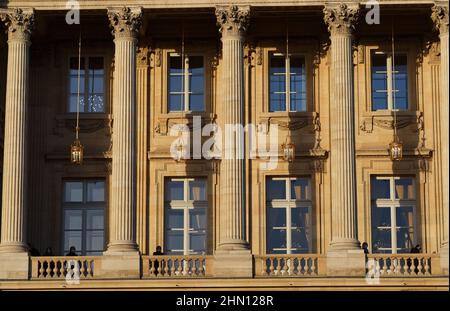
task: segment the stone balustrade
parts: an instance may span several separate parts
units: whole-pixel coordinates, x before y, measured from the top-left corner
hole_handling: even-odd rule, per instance
[[[366,264],[367,273],[370,274],[381,277],[405,277],[409,276],[413,277],[434,276],[441,274],[440,267],[439,256],[435,254],[368,254]]]
[[[207,276],[207,269],[209,256],[182,256],[142,256],[142,278],[150,277],[149,278],[159,277],[163,278],[182,277],[203,277]]]
[[[323,258],[319,255],[313,254],[297,254],[293,255],[273,255],[255,256],[255,276],[275,276],[279,277],[286,276],[290,277],[303,276],[318,276],[322,271],[322,266],[325,258]]]
[[[65,279],[67,276],[68,271],[72,279],[83,279],[91,279],[95,277],[95,268],[101,258],[100,256],[46,256],[42,257],[31,257],[31,279]]]

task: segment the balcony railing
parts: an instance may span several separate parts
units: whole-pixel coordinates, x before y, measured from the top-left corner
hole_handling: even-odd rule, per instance
[[[377,275],[380,277],[386,277],[429,276],[437,275],[441,274],[440,267],[439,256],[435,254],[369,254],[367,257],[366,271],[370,274]]]
[[[295,255],[271,255],[255,256],[255,274],[256,276],[297,277],[313,277],[322,274],[323,264],[324,258],[316,254],[297,254]]]
[[[65,279],[66,277],[74,279],[89,279],[95,277],[95,270],[96,262],[102,258],[98,256],[52,256],[48,257],[31,257],[31,279]],[[66,275],[70,272],[69,276]]]
[[[172,256],[165,255],[163,256],[142,256],[142,278],[154,278],[159,277],[163,278],[188,277],[203,277],[207,276],[207,269],[209,258],[209,256],[198,256],[194,255],[184,256]]]

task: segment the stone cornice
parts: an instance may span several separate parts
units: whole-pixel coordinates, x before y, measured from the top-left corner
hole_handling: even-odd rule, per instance
[[[359,11],[359,7],[350,7],[346,4],[341,3],[337,6],[329,6],[324,8],[324,20],[328,28],[329,32],[333,35],[334,34],[351,34],[355,29],[356,25],[358,21]]]
[[[228,7],[216,7],[216,12],[215,12],[217,19],[217,24],[220,28],[219,30],[222,34],[222,36],[231,35],[241,35],[245,33],[247,29],[249,21],[250,15],[250,6],[237,6],[233,5]]]
[[[19,8],[15,8],[7,11],[0,12],[0,20],[4,22],[7,27],[8,35],[8,40],[22,40],[29,41],[34,24],[34,9],[29,9],[23,10]]]
[[[112,30],[112,33],[116,39],[121,38],[136,38],[137,34],[142,23],[142,8],[138,7],[131,8],[129,7],[124,7],[120,8],[108,8],[108,16]]]
[[[440,33],[441,34],[448,34],[449,28],[449,15],[448,8],[449,7],[445,6],[436,5],[432,7],[432,12],[431,17],[435,27]]]

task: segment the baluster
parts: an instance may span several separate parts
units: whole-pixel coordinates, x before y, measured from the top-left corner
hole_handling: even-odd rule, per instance
[[[311,262],[311,264],[310,271],[311,271],[310,275],[315,275],[317,274],[316,269],[316,260],[318,259],[314,258],[310,258]]]
[[[198,260],[198,265],[199,265],[197,270],[197,274],[198,276],[202,276],[204,275],[203,266],[203,260],[204,259],[200,258]]]
[[[429,263],[430,259],[427,257],[425,257],[424,260],[425,263],[424,268],[425,271],[424,272],[425,275],[431,275],[430,267]]]
[[[276,260],[276,268],[275,275],[280,275],[281,273],[281,258],[277,257],[275,258]]]
[[[163,275],[165,276],[169,276],[169,270],[170,272],[169,267],[170,263],[172,263],[173,265],[174,261],[172,259],[168,258],[165,260],[164,261],[164,271]]]
[[[85,265],[86,261],[82,260],[84,261],[80,261],[78,262],[79,268],[79,274],[80,278],[86,277],[85,276]]]
[[[408,258],[407,261],[407,268],[406,273],[407,275],[411,275],[414,270],[414,265],[413,261],[411,257],[406,257]]]
[[[86,278],[92,277],[91,276],[91,264],[94,262],[90,260],[86,260],[86,270],[85,268],[86,274]]]
[[[150,277],[156,276],[155,272],[156,273],[157,272],[155,268],[155,261],[157,260],[150,258],[148,259],[150,264],[150,269],[149,274],[150,272]]]
[[[387,261],[388,263],[387,257],[383,258],[380,258],[380,262],[383,262],[382,275],[386,275],[387,273]]]
[[[175,276],[176,274],[176,262],[180,262],[179,261],[178,259],[175,259],[171,260],[170,272],[170,276]]]
[[[399,269],[400,271],[399,267],[401,264],[401,257],[394,257],[392,261],[391,260],[391,264],[393,267],[393,274],[395,275],[399,274]]]
[[[287,263],[288,259],[286,258],[280,258],[280,268],[281,266],[280,272],[283,277],[286,274],[287,270]]]
[[[157,267],[157,272],[156,276],[159,277],[161,277],[162,276],[163,268],[162,269],[164,262],[164,260],[159,260],[158,269]]]
[[[424,258],[418,256],[417,259],[417,267],[415,267],[417,270],[417,275],[422,275],[424,274],[422,270],[423,268],[422,261],[423,263]]]
[[[269,258],[269,275],[273,275],[274,273],[274,258]]]
[[[41,278],[43,277],[43,273],[44,271],[43,266],[43,262],[39,261],[38,262],[38,277]]]

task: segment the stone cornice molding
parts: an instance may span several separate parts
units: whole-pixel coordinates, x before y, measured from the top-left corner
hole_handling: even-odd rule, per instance
[[[15,8],[10,10],[0,12],[0,20],[4,22],[7,28],[8,36],[8,40],[14,40],[29,41],[34,25],[34,9],[29,9],[23,10],[19,8]]]
[[[223,37],[231,35],[232,36],[242,36],[246,31],[248,27],[250,16],[250,6],[238,6],[235,5],[227,7],[223,6],[216,7],[216,12],[217,24],[220,28],[219,30]]]
[[[356,25],[358,21],[359,13],[359,7],[350,7],[343,3],[337,6],[333,6],[325,7],[323,11],[324,15],[324,20],[327,26],[329,31],[332,35],[339,34],[344,34],[351,35],[355,29]]]
[[[441,34],[448,34],[449,28],[449,19],[448,6],[434,5],[432,8],[431,18],[434,24],[435,29],[437,29],[440,33]]]
[[[110,22],[110,26],[112,29],[112,33],[115,39],[122,38],[129,39],[133,39],[137,38],[137,35],[142,23],[142,8],[138,7],[124,7],[120,8],[108,8],[108,17]]]

